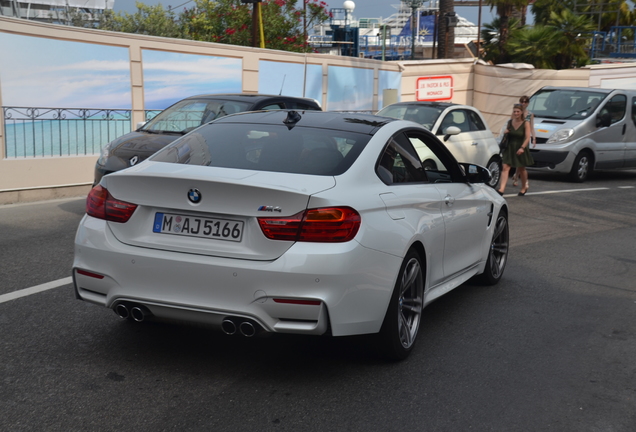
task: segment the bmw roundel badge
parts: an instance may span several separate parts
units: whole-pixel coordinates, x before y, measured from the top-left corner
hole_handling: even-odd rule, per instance
[[[191,188],[188,192],[188,197],[189,201],[196,204],[200,202],[202,197],[201,193],[198,189],[194,188]]]

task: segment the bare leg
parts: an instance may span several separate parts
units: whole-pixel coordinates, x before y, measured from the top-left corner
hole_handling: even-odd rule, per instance
[[[511,166],[506,164],[503,164],[503,166],[500,181],[500,185],[498,191],[502,194],[504,193],[507,181],[508,181],[509,173]]]
[[[528,178],[528,173],[526,169],[524,168],[518,168],[519,175],[521,180],[522,186],[521,192],[526,193],[529,187]]]

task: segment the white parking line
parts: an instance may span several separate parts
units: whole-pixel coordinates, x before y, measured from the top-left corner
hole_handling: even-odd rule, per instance
[[[72,283],[72,277],[67,277],[59,280],[48,282],[43,284],[9,293],[0,295],[0,304],[6,302],[37,293],[55,288]]]
[[[636,186],[620,186],[617,188],[622,189],[629,189],[636,188]]]

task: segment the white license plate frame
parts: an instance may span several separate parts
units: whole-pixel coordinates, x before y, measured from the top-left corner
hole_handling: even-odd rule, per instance
[[[156,212],[153,224],[153,233],[166,234],[187,237],[192,237],[209,239],[226,241],[241,242],[244,229],[244,221],[220,218],[201,217],[179,214]]]

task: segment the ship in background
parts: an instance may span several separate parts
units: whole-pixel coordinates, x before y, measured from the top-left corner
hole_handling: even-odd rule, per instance
[[[384,60],[405,60],[413,58],[435,58],[438,23],[439,19],[447,19],[450,26],[454,27],[454,57],[475,57],[478,32],[477,25],[456,14],[449,17],[440,17],[438,0],[421,1],[419,7],[413,7],[411,1],[403,1],[398,5],[391,5],[398,11],[387,18],[364,18],[356,19],[354,15],[355,3],[350,0],[346,0],[341,8],[330,8],[331,20],[314,27],[314,34],[309,37],[309,43],[317,52],[335,55],[351,56]],[[413,39],[412,27],[417,30]],[[411,25],[415,20],[415,26]]]
[[[0,16],[5,16],[61,25],[70,25],[74,18],[80,18],[96,26],[101,20],[106,10],[113,10],[115,0],[0,0]]]

